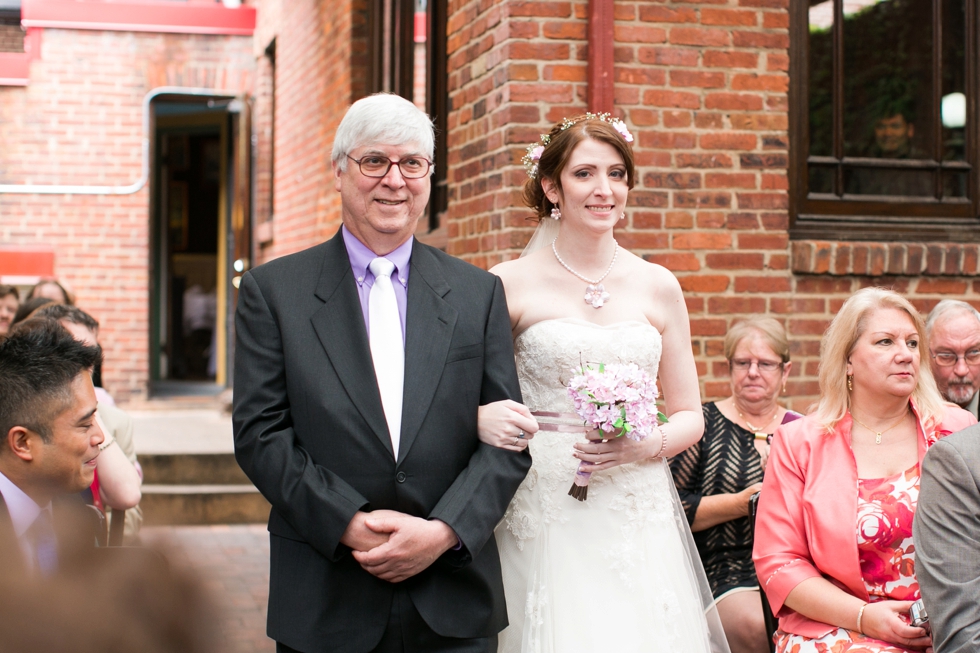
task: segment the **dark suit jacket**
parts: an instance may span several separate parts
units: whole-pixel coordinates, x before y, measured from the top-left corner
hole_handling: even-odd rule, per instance
[[[923,459],[920,492],[914,521],[915,563],[916,575],[930,620],[935,653],[974,653],[980,650],[980,425],[975,425],[938,441]]]
[[[520,396],[503,287],[496,277],[416,241],[413,247],[407,301],[404,402],[399,459],[395,461],[373,369],[367,334],[346,249],[339,233],[328,242],[259,267],[243,276],[238,299],[234,413],[236,455],[241,467],[270,503],[271,565],[268,634],[276,640],[301,651],[368,651],[378,643],[387,624],[394,586],[363,571],[339,540],[356,512],[389,509],[446,522],[460,538],[463,550],[446,552],[432,567],[403,583],[426,623],[439,635],[464,638],[492,636],[507,625],[499,561],[493,531],[530,466],[530,457],[483,445],[477,439],[477,409],[480,404]]]

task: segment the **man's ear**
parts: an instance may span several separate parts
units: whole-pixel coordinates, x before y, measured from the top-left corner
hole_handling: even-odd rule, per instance
[[[541,180],[541,185],[545,195],[552,204],[558,205],[560,202],[560,193],[557,184],[549,178],[543,177]]]
[[[341,178],[342,171],[340,167],[340,163],[336,161],[332,161],[332,166],[335,178],[335,190],[339,192],[341,189]]]
[[[7,449],[19,458],[25,461],[32,461],[34,450],[40,438],[39,435],[22,426],[14,426],[7,432],[5,443]]]

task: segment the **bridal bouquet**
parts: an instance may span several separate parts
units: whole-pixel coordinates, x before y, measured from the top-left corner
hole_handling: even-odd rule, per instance
[[[667,416],[657,410],[656,403],[659,394],[655,380],[635,364],[599,364],[597,368],[584,365],[579,369],[573,369],[575,376],[569,381],[568,392],[573,401],[576,413],[584,420],[585,426],[599,430],[614,437],[624,436],[637,441],[643,440],[655,431],[659,423],[667,423]],[[580,501],[586,501],[591,473],[583,471],[581,462],[569,494]]]

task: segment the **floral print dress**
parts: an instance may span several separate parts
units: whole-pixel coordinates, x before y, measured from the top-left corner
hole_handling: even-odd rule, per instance
[[[913,467],[892,477],[880,479],[859,479],[856,528],[860,564],[865,585],[872,602],[884,600],[914,601],[920,598],[919,587],[915,577],[912,531],[913,519],[919,491],[920,469],[917,462]],[[775,636],[777,653],[909,653],[908,649],[841,628],[836,628],[824,636],[816,639],[778,631]]]

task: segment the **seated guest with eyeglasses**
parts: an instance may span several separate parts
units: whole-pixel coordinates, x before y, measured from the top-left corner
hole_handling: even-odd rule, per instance
[[[761,487],[772,435],[778,426],[802,417],[777,403],[791,371],[789,343],[784,327],[771,317],[753,316],[734,325],[725,336],[724,351],[729,364],[732,397],[703,405],[705,430],[701,441],[671,459],[670,465],[732,652],[736,653],[765,652],[769,650],[756,574],[752,559],[752,527],[749,516],[749,500]]]
[[[945,300],[938,303],[929,314],[926,324],[926,331],[930,348],[931,368],[939,389],[945,399],[958,405],[977,416],[980,385],[980,312],[965,302],[954,300]]]
[[[819,375],[820,400],[812,413],[777,430],[765,475],[756,518],[754,553],[757,574],[779,624],[775,639],[777,652],[858,651],[865,653],[900,653],[924,650],[933,644],[927,630],[910,625],[909,611],[919,597],[912,527],[919,492],[920,464],[928,448],[941,438],[977,422],[969,413],[944,401],[927,366],[920,366],[925,333],[924,320],[907,300],[890,290],[867,287],[847,299],[822,339]]]

